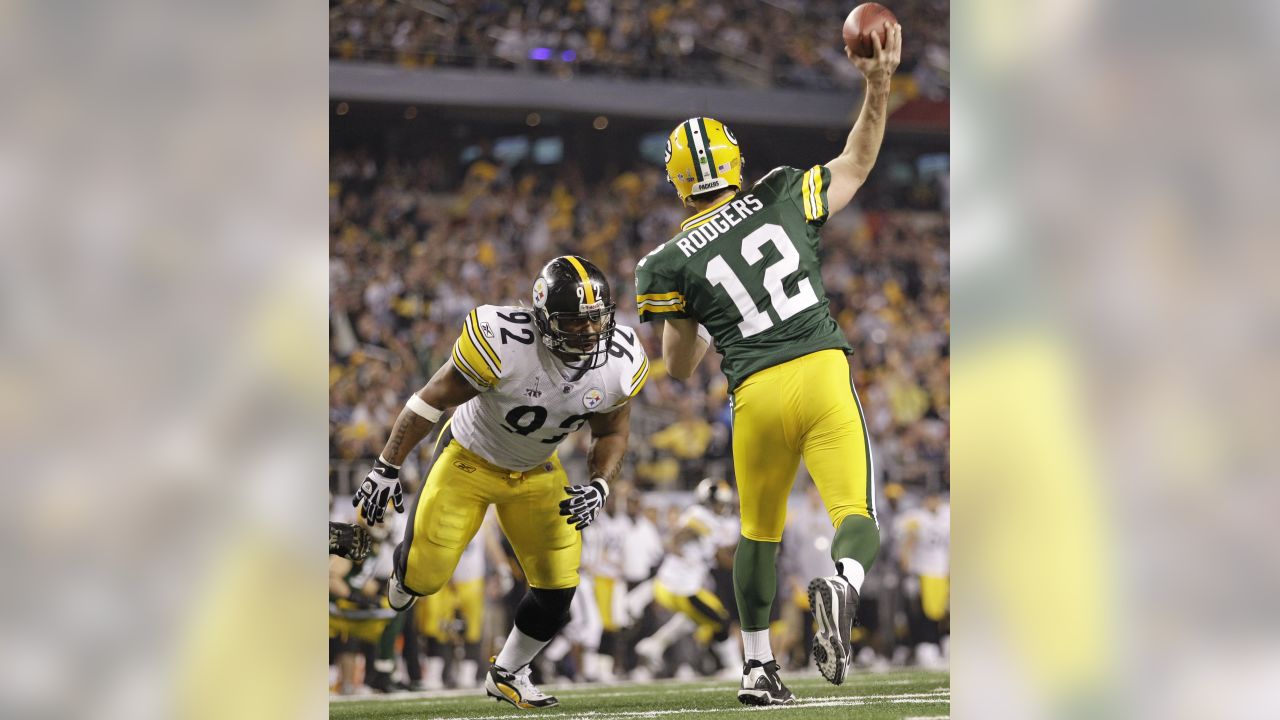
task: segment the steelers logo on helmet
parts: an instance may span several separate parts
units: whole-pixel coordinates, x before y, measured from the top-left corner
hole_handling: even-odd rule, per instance
[[[533,303],[535,308],[540,308],[544,307],[547,301],[547,282],[543,277],[539,276],[535,281],[533,288],[532,297]]]
[[[608,281],[600,269],[580,256],[566,255],[554,259],[543,267],[534,284],[534,319],[544,344],[566,363],[587,368],[601,367],[607,360],[607,352],[615,326],[615,309]],[[540,291],[543,297],[540,303],[538,299]]]
[[[589,410],[593,410],[600,406],[604,399],[604,395],[602,390],[598,388],[592,388],[584,394],[583,401],[584,407]]]

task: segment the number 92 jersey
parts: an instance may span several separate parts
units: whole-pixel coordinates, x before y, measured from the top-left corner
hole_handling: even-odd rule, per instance
[[[671,318],[692,318],[701,323],[714,338],[731,391],[753,372],[823,349],[837,348],[853,352],[830,312],[821,279],[819,256],[819,230],[828,217],[826,193],[831,171],[820,165],[805,171],[789,167],[777,167],[749,188],[689,218],[682,224],[680,233],[641,259],[636,268],[637,308],[641,322]]]
[[[583,426],[592,414],[611,412],[623,406],[640,391],[648,376],[649,363],[634,329],[616,325],[606,362],[575,380],[576,369],[566,378],[562,371],[565,367],[542,342],[530,311],[520,307],[483,305],[469,313],[452,351],[451,364],[481,394],[457,408],[450,424],[455,439],[473,453],[506,470],[524,472],[546,462],[563,439]]]

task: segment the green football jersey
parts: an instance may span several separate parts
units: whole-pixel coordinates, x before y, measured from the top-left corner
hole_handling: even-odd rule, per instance
[[[821,279],[819,256],[819,230],[828,217],[827,196],[831,172],[822,165],[804,171],[788,167],[776,168],[746,190],[684,221],[680,233],[641,259],[636,268],[637,309],[642,322],[672,318],[693,318],[713,336],[731,390],[755,372],[822,349],[839,348],[850,354],[852,350],[831,314]]]

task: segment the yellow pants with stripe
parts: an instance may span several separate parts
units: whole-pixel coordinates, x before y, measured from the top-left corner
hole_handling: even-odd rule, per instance
[[[438,455],[412,509],[412,519],[400,551],[405,555],[402,579],[406,588],[417,595],[437,594],[452,575],[461,555],[480,527],[490,504],[496,506],[500,526],[513,548],[531,587],[542,589],[563,589],[577,586],[582,536],[559,515],[559,503],[568,497],[563,488],[570,483],[556,455],[533,470],[517,473],[492,465],[451,438],[447,425],[440,439],[447,443]]]
[[[674,593],[662,583],[654,581],[654,599],[657,604],[672,612],[683,613],[697,624],[695,637],[701,644],[708,644],[716,634],[723,632],[729,621],[730,615],[716,595],[709,590],[703,589],[691,596],[678,595]]]
[[[484,578],[477,578],[463,583],[448,582],[439,592],[421,599],[415,607],[417,625],[422,633],[440,642],[449,642],[447,628],[457,614],[461,614],[464,625],[464,642],[471,643],[480,641],[483,628],[484,588]]]
[[[733,455],[741,507],[742,535],[750,540],[780,542],[786,520],[787,500],[802,458],[818,489],[834,528],[850,515],[872,516],[871,456],[863,416],[851,386],[849,362],[842,350],[832,349],[812,353],[752,374],[733,392]]]

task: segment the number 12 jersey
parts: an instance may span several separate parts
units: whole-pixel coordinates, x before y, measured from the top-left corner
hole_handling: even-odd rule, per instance
[[[806,171],[788,167],[775,168],[746,191],[728,198],[683,222],[680,233],[641,259],[636,268],[637,308],[641,322],[673,318],[691,318],[701,323],[714,338],[731,391],[756,371],[820,350],[835,348],[853,352],[831,313],[821,280],[818,231],[829,215],[826,201],[831,171],[820,165]]]
[[[457,408],[450,423],[453,435],[464,447],[498,467],[520,473],[547,462],[561,441],[584,425],[592,414],[618,410],[640,391],[647,378],[649,363],[634,329],[620,325],[615,328],[605,363],[578,376],[578,371],[566,368],[543,343],[529,311],[521,307],[482,305],[467,315],[462,331],[452,350],[451,363],[480,394]]]

